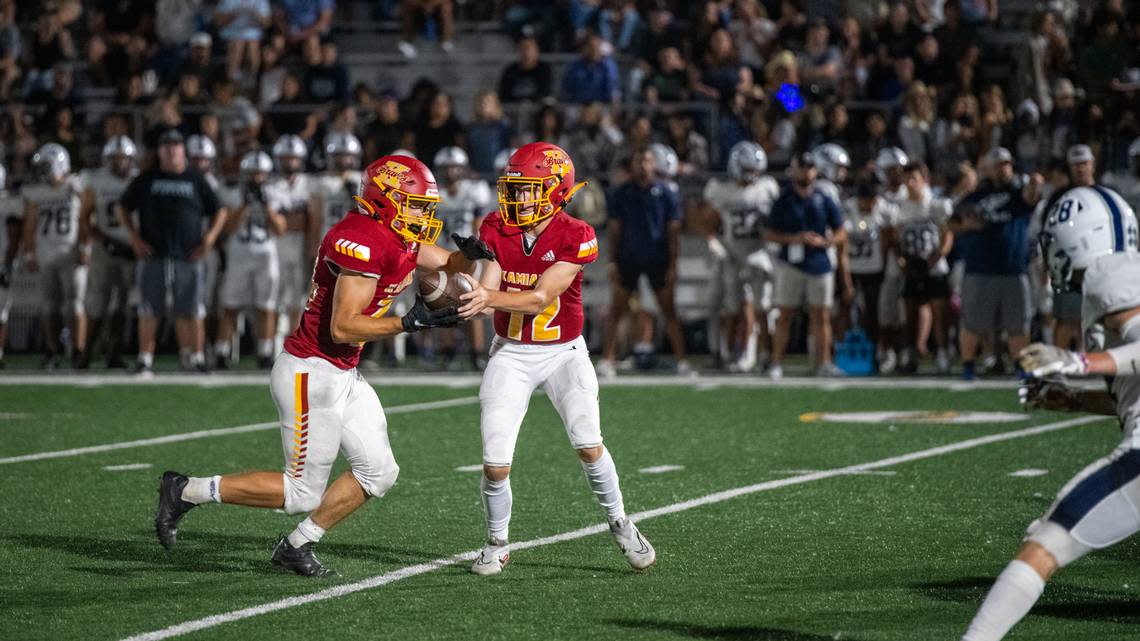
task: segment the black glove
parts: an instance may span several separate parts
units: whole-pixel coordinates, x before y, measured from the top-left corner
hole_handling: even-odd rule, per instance
[[[486,243],[474,236],[464,237],[457,233],[452,233],[451,237],[462,254],[468,259],[473,261],[482,259],[489,260],[495,260],[496,256]]]
[[[0,288],[6,288],[10,287],[11,281],[11,273],[9,268],[4,266],[0,266]]]
[[[429,328],[453,327],[459,323],[458,306],[452,306],[433,311],[428,308],[421,297],[417,297],[416,302],[410,310],[401,318],[403,330],[410,333]]]

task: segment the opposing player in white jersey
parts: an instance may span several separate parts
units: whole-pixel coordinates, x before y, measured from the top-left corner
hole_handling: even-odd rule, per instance
[[[1127,171],[1117,172],[1108,172],[1101,178],[1104,185],[1110,187],[1119,193],[1134,211],[1140,211],[1140,137],[1137,137],[1128,147],[1128,166]]]
[[[897,348],[901,347],[903,331],[905,324],[905,307],[902,301],[904,279],[898,264],[898,254],[893,247],[888,250],[883,283],[880,293],[879,316],[880,332],[885,349],[878,354],[879,369],[880,373],[887,374],[894,372],[899,363]],[[874,169],[875,175],[883,185],[882,197],[895,204],[906,198],[906,187],[904,183],[903,168],[910,162],[907,154],[899,147],[890,147],[879,150],[875,160]]]
[[[312,210],[310,178],[304,171],[308,150],[303,140],[295,135],[287,134],[280,137],[273,146],[272,152],[279,174],[269,185],[269,205],[286,218],[288,231],[278,240],[278,254],[280,278],[278,301],[278,310],[287,316],[289,329],[295,328],[308,296],[308,285],[317,246],[320,240],[320,216]]]
[[[206,313],[206,322],[202,324],[204,330],[209,327],[212,334],[216,336],[216,329],[220,321],[221,311],[219,300],[223,247],[213,247],[203,260],[204,275],[203,282],[203,301]],[[199,134],[190,136],[186,139],[185,148],[189,165],[201,173],[215,193],[222,195],[226,190],[217,175],[217,149],[213,140],[207,136]],[[202,344],[207,345],[206,337],[202,336]]]
[[[518,148],[497,184],[499,212],[485,217],[479,236],[495,257],[484,266],[481,285],[461,297],[465,302],[459,313],[467,318],[485,309],[494,310],[495,337],[480,391],[483,468],[481,491],[486,517],[487,542],[470,569],[478,575],[500,574],[509,561],[509,526],[513,502],[509,476],[517,438],[534,391],[541,385],[557,410],[589,484],[605,514],[616,543],[632,567],[645,570],[656,561],[655,552],[626,514],[615,463],[602,441],[597,380],[582,333],[584,315],[581,298],[582,268],[598,258],[598,241],[591,226],[568,215],[564,208],[584,184],[575,182],[573,163],[565,151],[552,144],[537,141]]]
[[[1040,343],[1028,346],[1020,354],[1021,367],[1033,377],[1021,391],[1023,402],[1030,408],[1076,411],[1114,416],[1120,421],[1124,439],[1114,451],[1085,468],[1066,484],[1043,517],[1033,522],[1015,559],[1001,572],[962,639],[966,641],[998,641],[1031,610],[1053,573],[1091,552],[1112,546],[1140,531],[1140,368],[1140,261],[1137,219],[1121,197],[1099,187],[1079,187],[1067,191],[1047,213],[1041,242],[1055,288],[1082,290],[1082,322],[1089,352],[1078,353]],[[1054,376],[1105,376],[1107,390],[1075,389]]]
[[[20,228],[23,215],[22,201],[14,194],[7,190],[7,172],[3,165],[0,165],[0,368],[4,367],[4,351],[6,343],[8,318],[11,304],[10,289],[14,266],[14,261],[18,251],[21,234]]]
[[[882,350],[881,338],[879,328],[879,309],[878,304],[886,267],[888,230],[893,227],[898,217],[898,206],[878,194],[877,186],[871,179],[861,179],[855,185],[855,195],[847,200],[844,207],[844,223],[847,233],[846,250],[848,254],[848,265],[855,294],[851,303],[859,308],[858,318],[870,341]]]
[[[216,369],[227,369],[230,363],[233,339],[239,313],[247,310],[255,312],[255,332],[257,339],[257,363],[259,368],[268,369],[272,366],[276,325],[277,295],[279,282],[277,238],[285,232],[286,224],[285,217],[273,209],[266,192],[266,185],[273,170],[273,160],[263,151],[250,151],[240,160],[240,183],[226,204],[228,212],[226,223],[226,268],[218,298],[223,311],[215,347]]]
[[[111,136],[102,149],[102,166],[97,169],[81,172],[79,182],[83,186],[78,234],[80,263],[88,265],[88,286],[84,305],[89,327],[86,345],[77,345],[76,368],[85,369],[92,351],[99,344],[104,328],[107,332],[107,368],[126,368],[126,363],[122,357],[124,329],[135,279],[137,264],[127,231],[120,225],[114,208],[130,181],[137,173],[137,147],[128,136]]]
[[[719,337],[717,351],[721,362],[738,371],[750,371],[757,363],[757,341],[763,342],[766,353],[770,342],[767,314],[771,308],[772,264],[762,238],[762,227],[779,193],[779,186],[774,178],[766,174],[767,157],[762,147],[754,142],[745,141],[736,144],[730,152],[727,164],[728,179],[713,178],[705,186],[703,196],[705,205],[719,216],[720,235],[709,240],[716,262],[710,318],[719,319]]]
[[[465,237],[474,234],[481,224],[483,216],[496,205],[495,194],[488,183],[480,178],[471,175],[468,155],[461,147],[449,146],[439,150],[434,159],[434,166],[439,178],[441,202],[437,210],[437,217],[443,221],[444,228],[439,245],[449,250],[457,249],[450,234],[458,234]],[[445,366],[451,365],[456,356],[455,340],[457,331],[465,331],[469,346],[468,356],[472,366],[481,370],[486,366],[486,336],[483,318],[475,318],[458,329],[434,332],[431,339],[439,342],[439,351]]]
[[[311,194],[311,211],[315,212],[319,219],[321,238],[355,206],[354,197],[359,195],[361,175],[360,167],[362,151],[361,143],[353,134],[333,131],[326,140],[325,151],[328,162],[327,171],[313,179]]]
[[[843,197],[840,186],[846,182],[851,164],[850,157],[847,151],[840,145],[833,143],[823,143],[812,151],[820,177],[815,181],[816,189],[821,191],[839,205],[843,204]]]
[[[86,269],[77,266],[79,216],[81,201],[81,189],[71,171],[70,157],[65,148],[54,142],[42,146],[32,157],[32,167],[38,181],[23,188],[24,219],[22,243],[25,270],[39,275],[40,313],[47,351],[43,363],[48,370],[58,367],[61,353],[60,334],[64,318],[68,318],[75,344],[83,344],[86,328],[83,304],[85,293]]]

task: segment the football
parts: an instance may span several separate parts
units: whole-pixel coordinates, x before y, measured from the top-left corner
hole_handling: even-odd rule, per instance
[[[443,271],[421,273],[418,282],[418,292],[429,309],[436,310],[451,306],[458,306],[462,304],[459,297],[472,289],[468,281],[459,274],[454,274],[449,277],[447,273]]]

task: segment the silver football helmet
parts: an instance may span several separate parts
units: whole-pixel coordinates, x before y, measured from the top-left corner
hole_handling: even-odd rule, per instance
[[[767,169],[768,163],[765,151],[759,144],[749,141],[742,141],[733,146],[729,154],[727,165],[728,174],[737,181],[754,183]]]
[[[44,176],[56,180],[62,179],[69,174],[71,169],[69,152],[61,145],[56,143],[47,143],[39,148],[33,156],[31,162],[32,166]]]
[[[841,176],[841,170],[846,170],[850,168],[851,162],[848,152],[840,145],[833,143],[825,143],[812,150],[816,166],[823,177],[833,182],[840,182]]]
[[[192,135],[187,139],[186,146],[186,154],[189,159],[206,159],[213,161],[217,155],[216,145],[209,137],[202,135]]]
[[[665,144],[659,143],[654,143],[649,146],[649,151],[653,154],[655,161],[658,175],[670,179],[675,178],[679,170],[679,160],[677,155],[673,148]]]

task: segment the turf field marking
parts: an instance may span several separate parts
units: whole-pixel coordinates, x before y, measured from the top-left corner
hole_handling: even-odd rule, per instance
[[[861,471],[851,472],[847,475],[887,476],[896,476],[898,472],[889,470],[869,470]],[[810,474],[819,472],[822,470],[800,469],[785,469],[781,470],[774,470],[770,473],[777,474]]]
[[[477,464],[475,465],[469,465],[459,466],[453,469],[458,472],[480,472],[483,468],[483,464]]]
[[[643,474],[659,474],[676,471],[680,471],[685,469],[683,465],[661,465],[657,466],[654,466],[642,468],[637,471]]]
[[[158,437],[61,450],[41,452],[10,457],[0,458],[0,464],[8,464],[67,457],[132,448],[254,432],[279,428],[281,423],[275,421],[232,427],[179,433]],[[475,404],[480,401],[476,395],[456,398],[401,405],[384,408],[387,415],[433,410]]]
[[[1048,474],[1048,470],[1036,468],[1027,468],[1014,471],[1009,473],[1008,476],[1018,478],[1029,478],[1042,476]]]
[[[111,465],[102,467],[105,471],[124,471],[148,469],[154,466],[149,463],[133,463],[131,464]]]
[[[640,521],[701,507],[756,493],[825,479],[896,466],[905,463],[931,458],[995,443],[1047,433],[1105,420],[1099,416],[1083,416],[1066,420],[1018,430],[978,437],[875,461],[788,477],[722,491],[629,515],[633,520]],[[477,549],[399,569],[355,582],[344,584],[309,594],[296,596],[176,624],[162,629],[129,637],[122,641],[158,641],[272,612],[349,595],[473,560],[481,551]],[[544,546],[578,539],[608,531],[607,524],[596,524],[584,528],[513,544],[511,548],[516,551]]]

